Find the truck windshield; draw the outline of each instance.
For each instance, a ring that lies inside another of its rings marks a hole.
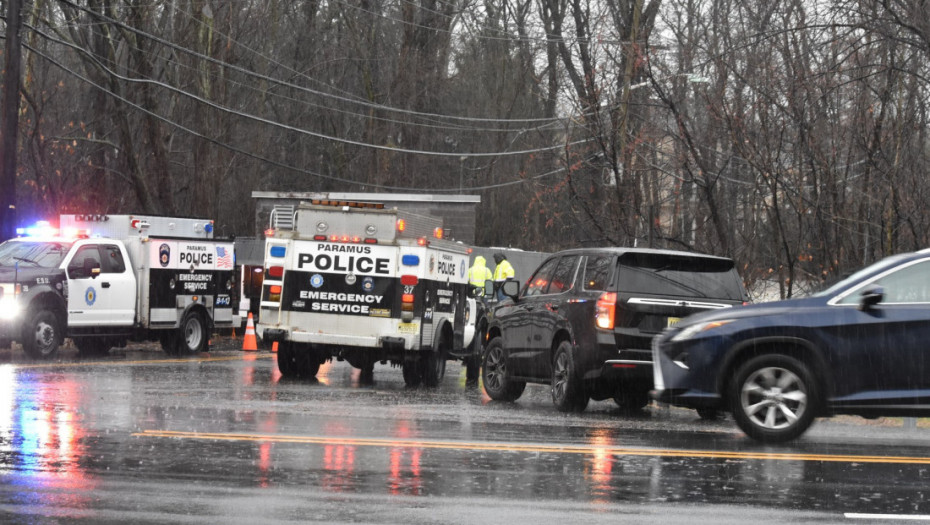
[[[0,245],[0,266],[11,267],[18,264],[22,267],[38,267],[53,268],[59,266],[70,247],[70,243],[49,241],[11,240]]]

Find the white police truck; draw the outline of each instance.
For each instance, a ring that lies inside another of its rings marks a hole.
[[[19,341],[27,355],[48,360],[56,355],[65,337],[71,337],[81,354],[104,352],[115,346],[124,346],[128,340],[158,340],[168,354],[193,354],[207,349],[213,328],[232,328],[239,325],[238,315],[234,315],[235,272],[234,246],[232,242],[213,240],[213,220],[134,215],[61,215],[59,228],[52,228],[47,224],[17,231],[22,236],[0,244],[0,347],[9,347],[12,341]]]
[[[272,231],[266,232],[264,278],[257,334],[265,344],[279,342],[277,362],[284,377],[315,377],[321,364],[333,359],[344,360],[361,371],[363,381],[371,378],[375,363],[402,367],[406,385],[436,386],[444,376],[447,359],[459,359],[477,370],[478,359],[469,354],[464,339],[468,322],[467,293],[468,247],[442,238],[442,219],[385,208],[379,203],[319,201],[301,204],[285,218],[272,217]]]

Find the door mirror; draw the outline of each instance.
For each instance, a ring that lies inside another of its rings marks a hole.
[[[866,288],[860,295],[859,309],[862,311],[867,311],[876,305],[883,301],[885,295],[884,290],[881,286],[877,286],[873,285]]]
[[[88,277],[95,278],[101,273],[100,265],[98,261],[91,259],[85,259],[82,266],[76,265],[69,266],[68,272],[71,278],[86,278]]]
[[[512,298],[516,298],[519,293],[519,281],[508,279],[502,283],[502,290],[505,295]]]
[[[467,289],[467,296],[473,298],[481,298],[485,296],[485,288],[479,286],[469,285]]]

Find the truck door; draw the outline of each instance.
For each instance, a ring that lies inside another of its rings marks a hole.
[[[119,246],[115,244],[105,243],[90,243],[79,247],[67,263],[68,285],[68,313],[69,325],[74,327],[101,326],[125,326],[132,325],[134,321],[136,292],[135,279]]]

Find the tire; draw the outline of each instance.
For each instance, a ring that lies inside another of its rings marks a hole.
[[[482,379],[485,391],[492,400],[513,402],[520,398],[527,383],[513,380],[509,378],[506,363],[506,354],[501,339],[497,337],[488,344],[483,361],[482,372]]]
[[[476,385],[480,376],[481,366],[481,361],[483,353],[484,328],[481,328],[475,335],[470,347],[470,354],[464,360],[466,368],[466,385]]]
[[[466,374],[466,385],[476,386],[477,384],[480,373],[480,357],[477,355],[472,355],[465,358]]]
[[[630,388],[619,391],[613,398],[615,403],[624,411],[633,412],[639,411],[648,405],[650,398],[648,389],[641,389]]]
[[[180,350],[178,343],[178,332],[175,330],[162,330],[158,337],[161,348],[167,354],[173,356],[177,356]]]
[[[424,352],[420,360],[422,383],[425,387],[433,388],[437,387],[444,378],[447,358],[447,339],[440,337],[435,344],[435,347],[432,351]]]
[[[284,378],[293,378],[310,379],[315,378],[323,361],[319,353],[308,345],[302,345],[289,341],[284,341],[279,343],[279,349],[277,355],[277,361],[279,370]]]
[[[207,326],[202,315],[198,312],[190,311],[183,318],[178,330],[177,339],[178,353],[186,355],[195,355],[205,350],[208,342],[208,333]]]
[[[310,345],[300,345],[294,344],[297,367],[297,377],[304,379],[315,379],[323,360],[319,352]]]
[[[49,310],[40,310],[33,315],[24,329],[22,343],[23,349],[28,356],[37,359],[49,360],[57,355],[62,338],[61,324],[55,313]]]
[[[104,337],[75,337],[73,341],[78,350],[78,354],[85,357],[88,356],[103,355],[108,353],[112,345],[111,340]]]
[[[732,379],[728,394],[732,412],[738,426],[750,437],[759,441],[773,443],[789,441],[803,434],[813,422],[820,402],[820,394],[813,374],[806,364],[792,357],[778,354],[766,354],[751,359],[739,367]]]
[[[297,377],[294,354],[293,344],[286,341],[280,343],[277,355],[277,363],[279,371],[284,378],[293,378]]]
[[[419,386],[422,380],[421,369],[417,361],[405,359],[402,368],[404,381],[408,388],[415,388]]]
[[[588,396],[584,393],[582,380],[578,377],[574,366],[571,343],[567,341],[562,341],[557,348],[553,360],[551,383],[551,394],[552,400],[558,410],[564,412],[582,412],[588,404]]]

